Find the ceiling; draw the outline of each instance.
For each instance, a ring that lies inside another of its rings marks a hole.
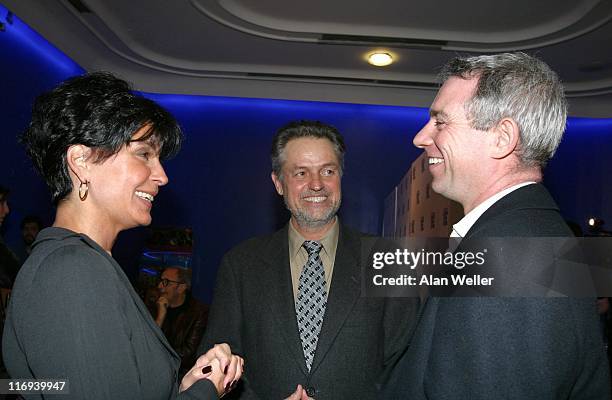
[[[432,0],[416,2],[409,0],[130,0],[0,0],[12,12],[87,70],[110,70],[132,82],[136,89],[149,92],[288,99],[416,106],[428,106],[436,92],[435,73],[448,59],[456,55],[522,50],[539,56],[561,75],[570,103],[570,114],[581,116],[612,117],[612,0],[523,0],[501,1],[479,0]],[[396,62],[388,67],[373,67],[365,62],[365,55],[379,48],[394,54]]]

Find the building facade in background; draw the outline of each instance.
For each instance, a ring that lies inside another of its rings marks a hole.
[[[410,168],[398,184],[385,199],[384,219],[382,232],[384,237],[400,238],[405,237],[448,237],[452,229],[452,225],[459,221],[463,216],[463,210],[460,204],[435,193],[431,187],[432,176],[429,172],[426,153],[422,153],[412,164]]]

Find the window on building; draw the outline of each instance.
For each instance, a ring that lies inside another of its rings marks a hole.
[[[444,208],[443,213],[443,225],[446,226],[448,225],[448,208]]]
[[[416,203],[417,205],[420,204],[420,191],[417,191],[416,196]]]
[[[420,230],[423,231],[424,231],[424,216],[422,216],[420,222]]]
[[[430,198],[430,185],[429,182],[426,186],[426,198]]]
[[[425,168],[425,160],[424,156],[421,160],[421,172],[424,172]]]
[[[430,224],[430,228],[433,229],[435,228],[435,212],[433,212],[431,213]]]
[[[415,222],[413,219],[411,222],[411,233],[413,233],[414,235],[415,229]]]

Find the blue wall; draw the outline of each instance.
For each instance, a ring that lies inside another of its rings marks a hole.
[[[17,17],[7,18],[8,10],[0,4],[0,21],[5,24],[5,30],[0,32],[0,74],[1,78],[0,95],[0,112],[2,127],[0,131],[0,183],[12,189],[9,203],[11,212],[3,227],[8,242],[18,239],[18,225],[23,216],[34,212],[44,218],[46,222],[51,222],[53,213],[46,185],[35,173],[21,146],[17,145],[17,135],[23,131],[29,122],[33,100],[39,94],[52,88],[58,83],[70,76],[83,73],[83,69],[33,31]],[[9,18],[13,23],[6,22]]]
[[[278,127],[294,119],[318,119],[334,125],[344,134],[347,144],[346,171],[343,181],[343,202],[341,217],[346,224],[376,234],[381,228],[383,199],[396,184],[419,153],[410,140],[427,118],[427,111],[419,108],[216,97],[146,94],[167,108],[179,119],[187,139],[179,156],[165,164],[170,183],[160,192],[153,209],[154,225],[181,225],[193,227],[195,236],[194,287],[197,296],[207,302],[210,298],[217,266],[222,255],[239,241],[254,235],[271,232],[285,223],[288,215],[270,180],[269,148],[272,135]],[[35,174],[15,136],[26,127],[34,97],[70,76],[82,73],[82,69],[22,23],[17,17],[5,32],[0,32],[0,69],[3,79],[0,104],[3,126],[0,138],[0,182],[13,190],[10,200],[12,212],[4,227],[9,241],[18,240],[18,222],[25,214],[34,213],[41,215],[50,223],[53,215],[45,185]],[[546,183],[569,219],[582,222],[590,215],[598,215],[612,223],[612,189],[609,178],[612,168],[608,153],[612,146],[612,120],[574,119],[569,121],[567,134],[557,155],[546,170]],[[144,240],[144,229],[135,229],[121,234],[113,253],[129,274],[134,277],[137,258]],[[7,11],[0,6],[0,19],[4,20]]]
[[[612,119],[574,118],[569,118],[566,132],[562,142],[557,152],[545,171],[545,183],[557,201],[566,219],[579,223],[587,233],[586,222],[592,215],[601,218],[607,222],[604,228],[612,231]]]

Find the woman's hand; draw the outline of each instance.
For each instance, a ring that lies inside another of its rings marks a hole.
[[[201,379],[209,379],[214,385],[217,391],[220,396],[232,389],[243,374],[244,361],[240,356],[232,355],[229,345],[225,344],[217,344],[205,354],[198,358],[194,366],[184,377],[179,388],[180,392],[188,389],[192,384]]]

